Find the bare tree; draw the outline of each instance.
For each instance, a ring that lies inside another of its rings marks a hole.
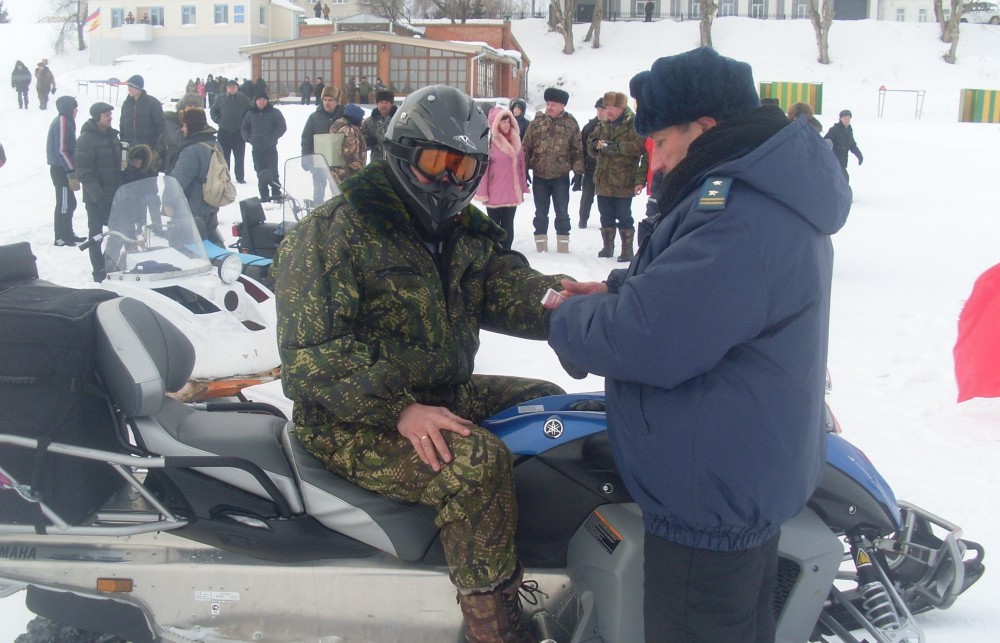
[[[600,33],[602,17],[602,3],[598,1],[595,3],[590,27],[584,41],[589,43],[593,36],[592,48],[596,49],[600,47]]]
[[[10,20],[7,9],[4,6],[3,0],[0,0],[0,24],[5,24],[10,22]]]
[[[718,7],[713,0],[699,0],[700,14],[700,46],[713,47],[712,41],[711,30],[715,15],[718,9]]]
[[[573,40],[573,16],[575,9],[576,0],[552,0],[550,6],[550,13],[549,26],[564,37],[564,45],[563,54],[572,55],[575,50]]]
[[[829,31],[832,25],[835,13],[833,6],[833,0],[822,0],[822,8],[817,7],[819,0],[810,0],[808,8],[809,16],[814,29],[819,53],[818,62],[822,64],[830,64],[829,51]]]
[[[960,0],[951,0],[951,14],[949,19],[946,24],[942,34],[942,41],[950,44],[949,50],[943,57],[945,61],[950,64],[955,64],[957,57],[957,47],[959,42],[961,17],[964,7]]]
[[[360,0],[360,5],[366,9],[369,13],[394,21],[398,21],[410,18],[409,8],[406,0]]]
[[[50,0],[50,6],[54,20],[59,26],[53,46],[56,52],[63,53],[74,32],[76,36],[78,50],[82,51],[88,48],[84,39],[84,25],[87,15],[87,2],[83,0]]]
[[[479,17],[483,14],[482,0],[431,0],[431,3],[440,11],[442,16],[450,19],[453,24],[457,22],[465,24],[469,18]]]

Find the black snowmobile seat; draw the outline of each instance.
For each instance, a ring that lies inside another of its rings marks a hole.
[[[112,399],[132,422],[143,447],[152,454],[163,456],[214,456],[239,457],[254,463],[264,470],[278,488],[295,514],[305,510],[292,472],[282,450],[281,439],[287,421],[271,416],[200,411],[168,397],[164,393],[181,390],[193,370],[195,355],[191,343],[176,326],[141,302],[128,298],[119,298],[102,303],[97,309],[98,333],[98,363]],[[264,498],[269,497],[266,491],[248,472],[233,467],[197,468],[202,473]]]

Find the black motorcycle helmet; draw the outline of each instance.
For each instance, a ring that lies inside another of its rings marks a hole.
[[[445,85],[423,87],[407,96],[388,124],[383,144],[391,182],[424,232],[435,238],[444,233],[448,224],[472,199],[487,166],[489,150],[489,125],[485,115],[472,99],[459,90]]]

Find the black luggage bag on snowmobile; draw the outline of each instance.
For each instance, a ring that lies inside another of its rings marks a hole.
[[[5,444],[0,449],[0,476],[0,522],[42,525],[51,522],[42,516],[39,500],[69,524],[77,524],[99,507],[120,487],[123,479],[104,463],[50,452],[46,448],[52,442],[119,452],[123,450],[116,432],[114,414],[96,376],[94,308],[101,302],[116,297],[115,293],[94,289],[71,289],[39,280],[28,244],[0,247],[4,265],[0,275],[0,433],[38,440],[37,449]]]

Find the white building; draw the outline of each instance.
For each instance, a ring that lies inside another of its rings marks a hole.
[[[107,65],[124,55],[159,54],[196,62],[238,62],[247,60],[238,50],[243,46],[298,38],[300,23],[315,21],[312,2],[305,0],[173,0],[89,0],[88,15],[100,11],[97,26],[93,31],[85,31],[88,39],[91,65]],[[330,19],[360,12],[356,0],[340,2],[323,0],[330,8]]]
[[[576,11],[576,20],[584,22],[589,21],[596,2],[602,2],[603,20],[643,20],[647,4],[653,4],[653,19],[691,20],[700,18],[700,5],[698,0],[608,0],[578,0]],[[835,19],[846,20],[871,19],[913,22],[934,22],[933,0],[834,0]],[[809,0],[714,0],[718,6],[716,17],[738,16],[765,19],[808,19]]]

